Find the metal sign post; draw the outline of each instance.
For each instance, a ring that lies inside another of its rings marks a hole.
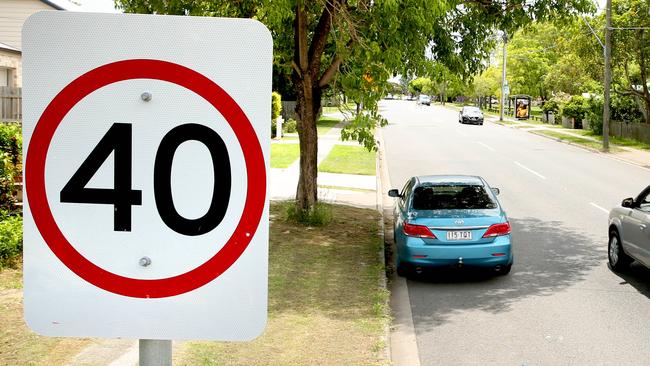
[[[155,340],[139,339],[139,366],[172,366],[172,340]]]

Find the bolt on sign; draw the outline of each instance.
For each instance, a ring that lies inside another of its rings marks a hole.
[[[269,31],[258,21],[243,19],[59,12],[39,12],[28,19],[23,27],[25,184],[24,229],[24,310],[27,323],[37,333],[55,336],[112,337],[155,339],[249,340],[260,334],[266,325],[268,257],[268,203],[267,184],[270,138],[272,39]]]

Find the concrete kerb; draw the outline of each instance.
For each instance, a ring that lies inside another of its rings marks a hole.
[[[392,273],[389,286],[390,290],[391,326],[387,329],[388,335],[387,351],[392,365],[399,366],[420,366],[420,361],[407,284],[405,279],[397,276]],[[384,193],[390,185],[390,180],[387,169],[382,131],[379,127],[376,133],[378,147],[377,162],[377,206],[381,214],[381,221],[380,225],[382,229],[381,235],[384,245],[392,245],[392,235],[386,235],[387,228],[385,224],[386,206],[384,202]],[[385,251],[380,253],[386,269]],[[386,285],[386,277],[382,283]]]

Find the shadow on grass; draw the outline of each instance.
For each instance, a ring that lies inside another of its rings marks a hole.
[[[436,326],[446,323],[456,313],[468,310],[480,310],[493,313],[508,311],[512,304],[532,296],[544,296],[553,294],[582,280],[593,267],[602,265],[603,260],[602,255],[588,238],[580,233],[564,227],[561,222],[546,222],[531,218],[511,219],[515,257],[512,272],[506,276],[499,276],[489,272],[470,270],[451,271],[447,270],[430,272],[408,282],[413,318],[417,328]]]
[[[376,300],[379,276],[383,275],[383,267],[380,263],[379,256],[381,245],[378,234],[378,223],[379,217],[377,211],[332,205],[332,222],[323,227],[306,227],[287,222],[281,218],[283,214],[278,205],[271,208],[276,217],[272,219],[270,235],[269,304],[269,313],[291,312],[304,313],[318,312],[337,319],[354,319],[359,317],[372,315],[373,310],[372,305]]]

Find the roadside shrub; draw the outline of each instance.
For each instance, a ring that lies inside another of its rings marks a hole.
[[[15,205],[15,199],[13,194],[16,180],[22,173],[22,137],[20,125],[15,123],[0,123],[0,210],[4,210],[9,211],[14,209]]]
[[[297,121],[294,119],[287,119],[289,120],[283,122],[283,132],[286,133],[296,133],[297,131]]]
[[[271,117],[274,122],[280,115],[282,109],[281,96],[280,94],[276,92],[272,92],[272,113]]]
[[[573,118],[577,121],[583,120],[587,108],[585,100],[582,96],[572,96],[567,103],[564,104],[562,108],[562,116],[569,118]]]
[[[272,138],[276,137],[276,127],[277,125],[276,120],[280,115],[282,108],[281,99],[281,95],[276,92],[272,92],[271,99],[271,136]]]
[[[545,101],[541,108],[544,113],[553,112],[555,115],[559,110],[559,103],[555,100],[552,99],[550,100]]]
[[[331,222],[332,218],[332,208],[330,205],[322,203],[318,203],[309,210],[303,210],[298,207],[294,201],[287,201],[285,209],[286,217],[287,221],[295,222],[307,226],[325,226]]]
[[[5,211],[0,212],[0,268],[15,266],[22,253],[23,242],[22,238],[23,230],[23,220],[21,215],[10,215]]]
[[[610,121],[638,123],[643,122],[643,116],[639,109],[638,104],[631,98],[627,96],[622,96],[614,93],[611,95],[610,112]],[[596,95],[591,98],[586,100],[586,104],[585,118],[589,119],[590,123],[590,128],[596,135],[602,135],[603,123],[603,114],[604,100],[602,95]]]
[[[640,111],[638,103],[630,96],[623,96],[612,92],[611,99],[611,120],[623,122],[644,122],[644,118],[642,112]]]
[[[603,97],[599,95],[595,95],[597,96],[593,96],[586,101],[586,109],[585,118],[589,120],[589,125],[590,129],[594,134],[598,135],[602,135],[603,129],[603,108],[604,104]]]

